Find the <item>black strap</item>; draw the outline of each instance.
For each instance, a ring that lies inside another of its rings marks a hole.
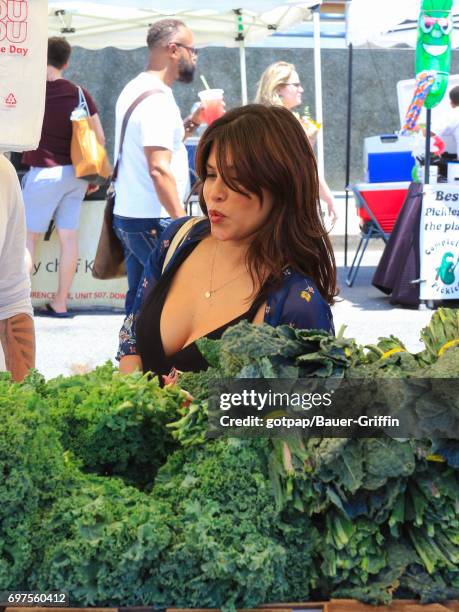
[[[51,219],[47,230],[44,236],[43,240],[45,241],[49,241],[53,232],[55,228],[55,223],[54,219]]]
[[[121,129],[120,137],[120,141],[118,153],[115,165],[113,170],[112,177],[112,183],[116,180],[118,172],[119,162],[120,162],[123,145],[128,122],[131,115],[135,108],[145,99],[155,93],[164,93],[162,89],[157,89],[155,90],[150,90],[146,91],[137,97],[132,103],[129,107],[124,116]]]

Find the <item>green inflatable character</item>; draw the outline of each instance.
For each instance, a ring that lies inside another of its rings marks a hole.
[[[415,69],[417,74],[425,70],[436,72],[435,81],[425,101],[425,107],[431,109],[440,103],[446,91],[451,63],[451,35],[453,24],[451,12],[453,0],[423,0],[419,19]]]

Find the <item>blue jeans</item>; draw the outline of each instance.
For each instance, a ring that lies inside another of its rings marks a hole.
[[[130,314],[132,310],[137,290],[139,284],[143,273],[144,267],[151,253],[156,246],[159,238],[171,221],[171,218],[131,218],[114,215],[113,222],[113,228],[115,233],[122,243],[124,252],[128,283],[128,290],[126,295],[125,306],[126,315]]]

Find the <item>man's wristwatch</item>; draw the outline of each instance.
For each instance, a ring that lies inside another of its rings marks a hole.
[[[198,123],[192,120],[190,115],[190,117],[184,120],[184,124],[185,130],[186,132],[191,133],[193,132],[199,127],[200,123]]]
[[[191,132],[195,130],[195,129],[200,125],[192,121],[189,121],[185,126],[185,130]]]

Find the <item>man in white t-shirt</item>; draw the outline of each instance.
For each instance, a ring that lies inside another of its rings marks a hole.
[[[25,256],[26,252],[26,231],[24,207],[20,185],[14,168],[5,156],[0,153],[0,371],[10,370],[14,380],[22,380],[29,368],[34,367],[35,359],[35,343],[33,313],[30,297],[30,279],[26,266]]]
[[[116,194],[113,227],[124,248],[128,282],[128,290],[126,298],[126,314],[130,312],[146,261],[162,232],[171,220],[186,215],[183,203],[187,191],[189,174],[187,153],[183,141],[185,133],[189,134],[199,123],[200,109],[191,117],[183,121],[171,89],[174,80],[189,83],[193,80],[197,56],[192,32],[182,22],[172,19],[157,21],[149,28],[147,39],[149,58],[147,68],[124,87],[117,101],[116,116],[115,159],[118,153],[123,117],[130,106],[142,93],[152,90],[156,91],[137,105],[128,121],[115,187]]]

